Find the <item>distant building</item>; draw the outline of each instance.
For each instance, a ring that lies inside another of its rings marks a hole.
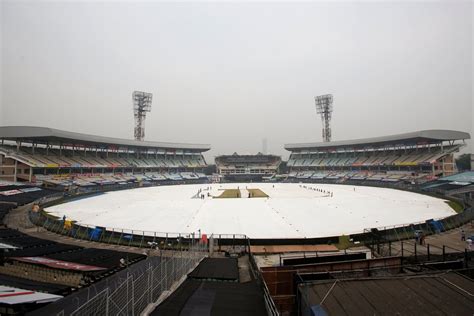
[[[218,174],[224,177],[224,179],[233,181],[244,180],[248,181],[249,180],[258,181],[272,177],[277,173],[281,160],[281,156],[269,155],[259,153],[255,155],[240,155],[236,153],[230,155],[222,155],[215,158],[216,165]]]

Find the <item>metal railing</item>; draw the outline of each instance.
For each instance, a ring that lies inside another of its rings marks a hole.
[[[253,255],[250,250],[250,239],[247,238],[248,254],[249,256],[250,268],[252,275],[257,281],[263,290],[265,306],[267,313],[267,315],[272,316],[279,316],[280,313],[272,297],[264,279],[258,266]]]
[[[150,304],[154,304],[168,291],[177,286],[179,281],[183,279],[207,254],[207,244],[203,243],[196,243],[189,248],[181,251],[168,253],[168,256],[163,256],[156,260],[158,258],[147,258],[144,263],[144,269],[131,273],[127,272],[126,276],[115,282],[109,282],[112,286],[107,286],[94,296],[90,297],[79,306],[75,306],[73,311],[59,311],[56,315],[68,314],[76,316],[103,315],[140,315]]]
[[[415,238],[415,231],[422,232],[424,236],[432,235],[451,230],[459,227],[474,220],[474,207],[470,207],[465,209],[461,212],[451,216],[436,220],[436,225],[432,224],[434,222],[421,222],[385,227],[381,227],[374,229],[365,229],[364,233],[351,236],[356,240],[363,241],[366,245],[406,240]]]
[[[200,232],[192,233],[159,232],[106,227],[100,227],[68,221],[49,214],[42,210],[34,212],[30,210],[29,215],[30,221],[36,225],[54,233],[70,237],[87,241],[142,248],[149,248],[151,244],[158,244],[160,248],[169,250],[178,249],[189,247],[194,242],[200,240],[202,236]],[[212,234],[216,247],[231,247],[237,250],[246,251],[247,241],[247,236],[242,234]]]

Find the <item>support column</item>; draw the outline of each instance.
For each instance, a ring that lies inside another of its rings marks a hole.
[[[17,170],[18,162],[19,161],[15,160],[14,175],[14,182],[18,181],[17,180]]]

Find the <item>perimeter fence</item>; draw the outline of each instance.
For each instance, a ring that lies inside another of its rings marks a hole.
[[[109,277],[104,281],[90,286],[47,306],[43,309],[38,310],[39,314],[44,313],[51,315],[69,315],[78,316],[101,315],[109,316],[116,315],[140,315],[150,306],[165,298],[173,289],[178,287],[181,281],[185,279],[186,275],[195,268],[208,253],[207,244],[199,242],[184,250],[169,252],[162,256],[150,257],[127,268]]]
[[[56,233],[79,239],[126,246],[132,246],[142,248],[149,248],[151,244],[159,244],[161,249],[177,249],[189,246],[189,244],[201,238],[200,232],[192,233],[159,232],[103,227],[77,223],[73,221],[67,221],[47,213],[42,208],[62,203],[72,199],[90,196],[90,193],[76,197],[55,195],[53,199],[46,198],[39,202],[40,208],[35,212],[30,212],[30,220],[36,225]],[[473,203],[470,199],[464,201],[464,211],[445,218],[391,226],[377,227],[366,229],[361,233],[351,235],[349,238],[369,245],[392,241],[399,241],[414,238],[417,231],[426,236],[450,230],[461,226],[474,220],[474,212]],[[339,242],[339,236],[329,236],[321,238],[289,239],[276,240],[272,239],[253,239],[251,243],[255,245],[276,244],[308,244],[335,243]],[[214,234],[217,246],[246,246],[245,238],[239,235],[224,235]],[[420,191],[408,186],[401,188],[399,184],[399,189],[420,193]],[[440,198],[447,198],[437,194],[435,195]]]
[[[144,273],[138,275],[130,274],[127,277],[118,287],[112,290],[108,287],[70,314],[74,316],[85,315],[139,315],[146,309],[148,305],[157,302],[159,298],[165,291],[169,291],[175,283],[188,274],[199,262],[205,255],[207,251],[206,245],[202,243],[198,243],[190,248],[188,251],[182,251],[175,253],[170,257],[162,257],[158,265],[153,265],[150,263]]]
[[[351,235],[354,240],[363,242],[366,244],[375,244],[413,239],[418,235],[426,236],[436,234],[454,229],[462,226],[474,220],[474,207],[467,207],[462,212],[440,219],[434,219],[421,222],[398,225],[372,228],[370,229],[365,229],[363,233]]]

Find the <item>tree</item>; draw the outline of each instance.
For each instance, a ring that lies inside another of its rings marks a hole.
[[[455,159],[456,165],[459,171],[462,171],[471,170],[471,155],[469,154],[462,154],[457,158]]]
[[[217,169],[215,164],[211,164],[207,165],[204,169],[204,174],[207,175],[212,175],[213,173],[217,173]]]
[[[278,169],[278,173],[283,173],[283,174],[288,172],[287,163],[286,161],[281,161],[281,162]]]

